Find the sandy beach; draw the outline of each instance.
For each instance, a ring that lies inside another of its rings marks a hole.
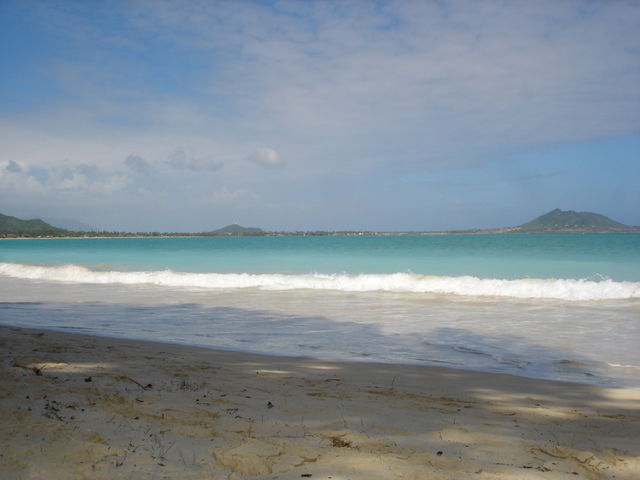
[[[640,479],[640,390],[616,389],[521,378],[514,376],[418,366],[351,363],[279,357],[0,326],[1,369],[0,384],[0,476],[4,479],[246,479],[253,478],[276,479],[553,479]]]

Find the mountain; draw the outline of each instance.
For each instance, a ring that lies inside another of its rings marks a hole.
[[[555,209],[522,225],[508,229],[512,232],[531,233],[576,232],[596,232],[600,233],[627,232],[640,232],[640,228],[628,226],[615,221],[603,215],[590,212],[563,211],[559,209]]]
[[[262,229],[258,228],[248,227],[244,227],[237,224],[232,224],[216,230],[206,233],[206,235],[218,235],[239,236],[248,235],[264,235],[265,233]]]
[[[67,234],[69,231],[55,227],[39,219],[26,220],[22,220],[16,217],[0,214],[0,236],[54,236]]]

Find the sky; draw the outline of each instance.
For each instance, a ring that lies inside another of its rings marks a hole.
[[[26,218],[72,220],[105,230],[183,232],[208,231],[232,223],[272,230],[441,230],[516,226],[555,208],[599,212],[625,224],[640,225],[640,2],[616,0],[484,1],[326,1],[0,0],[0,213]]]

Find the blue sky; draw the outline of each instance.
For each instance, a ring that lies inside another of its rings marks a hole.
[[[351,1],[109,1],[1,0],[0,15],[0,212],[17,216],[77,220],[100,228],[125,230],[198,231],[216,228],[233,222],[275,230],[316,229],[435,230],[518,225],[554,208],[601,212],[625,224],[640,224],[640,3],[620,1]]]

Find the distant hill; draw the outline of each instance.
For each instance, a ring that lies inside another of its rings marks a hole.
[[[555,209],[522,225],[508,229],[509,231],[527,233],[580,232],[594,232],[602,233],[625,232],[640,232],[640,228],[628,226],[615,221],[603,215],[590,212],[563,211],[559,209]]]
[[[67,230],[55,227],[47,223],[40,219],[22,220],[16,217],[0,214],[0,236],[52,236],[63,235],[69,232]]]
[[[100,237],[107,236],[123,237],[140,236],[156,237],[161,236],[244,236],[287,235],[363,235],[362,231],[323,231],[301,232],[267,232],[259,228],[242,226],[237,224],[232,224],[216,230],[201,233],[117,232],[96,231],[89,233],[85,230],[68,230],[56,227],[40,219],[24,220],[14,217],[0,214],[0,237],[52,237],[69,236],[82,237],[87,235]],[[486,234],[509,233],[640,233],[640,227],[624,225],[603,215],[590,212],[563,211],[559,209],[555,209],[519,226],[493,229],[479,229],[460,231],[434,232],[423,232],[430,234]],[[398,235],[415,234],[421,232],[365,232],[369,235]]]
[[[265,233],[262,229],[258,228],[250,227],[244,227],[237,224],[232,224],[216,230],[210,232],[206,232],[206,235],[218,235],[239,236],[248,235],[246,236],[255,235],[264,235]]]

